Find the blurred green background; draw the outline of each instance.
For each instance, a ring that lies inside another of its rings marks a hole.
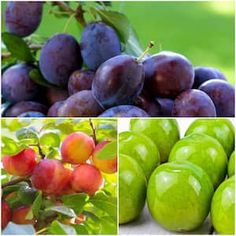
[[[125,1],[121,2],[113,2],[111,9],[119,11],[126,14],[132,25],[136,31],[144,48],[150,40],[155,41],[155,48],[150,52],[155,53],[161,50],[171,50],[183,54],[191,60],[194,66],[200,65],[216,67],[220,69],[227,77],[232,84],[234,83],[234,17],[234,2],[230,1],[214,2],[167,2],[163,1],[151,2],[132,2]],[[62,32],[67,18],[56,18],[53,14],[49,14],[50,8],[50,4],[45,4],[44,15],[42,23],[36,33],[42,36],[49,37],[55,33]],[[80,31],[78,25],[72,21],[69,26],[67,32],[73,34],[78,40],[80,37]],[[5,3],[2,3],[2,16],[4,15]],[[2,22],[2,31],[5,31],[4,19]]]

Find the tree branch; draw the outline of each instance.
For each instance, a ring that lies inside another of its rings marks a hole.
[[[96,129],[90,117],[89,121],[93,134],[93,138],[95,145],[97,144],[96,131]]]
[[[22,178],[15,179],[8,182],[4,184],[2,184],[2,189],[9,186],[14,185],[21,182],[25,182],[30,183],[30,180],[29,179],[25,177],[20,177]]]

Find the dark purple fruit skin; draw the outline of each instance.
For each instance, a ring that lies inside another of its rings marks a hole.
[[[53,84],[60,86],[66,86],[68,82],[69,78],[73,71],[80,69],[82,65],[82,61],[79,44],[73,36],[66,34],[58,34],[50,38],[44,46],[41,51],[40,59],[39,64],[42,74],[46,80]]]
[[[28,36],[33,33],[37,29],[40,24],[42,16],[43,6],[43,2],[32,2],[24,1],[26,2],[9,1],[7,4],[5,15],[6,26],[8,32],[16,34],[18,36],[23,37]]]
[[[36,98],[39,91],[40,87],[31,80],[29,76],[29,72],[33,69],[33,67],[25,64],[19,64],[11,67],[7,69],[4,73],[2,77],[2,94],[5,100],[15,103],[22,101],[33,100]]]
[[[45,115],[43,113],[34,111],[28,111],[30,112],[26,112],[19,115],[18,117],[45,117]]]
[[[235,115],[235,88],[227,82],[222,80],[215,79],[213,80],[207,81],[200,86],[199,89],[206,93],[211,99],[215,105],[216,109],[217,116],[222,117],[234,117]]]
[[[47,88],[46,93],[46,98],[47,104],[51,105],[50,106],[59,101],[62,101],[68,98],[69,96],[68,91],[63,89],[53,88]]]
[[[126,55],[119,55],[108,60],[101,65],[96,72],[95,77],[92,84],[92,92],[94,96],[101,105],[105,108],[113,107],[114,106],[128,104],[132,104],[136,98],[140,93],[143,87],[144,77],[142,64],[139,64],[133,57]]]
[[[80,45],[81,47],[81,52],[83,60],[89,69],[94,70],[94,71],[104,62],[109,59],[113,57],[121,54],[121,45],[118,37],[114,29],[107,25],[101,22],[94,22],[96,23],[91,23],[87,25],[82,33]]]
[[[68,89],[69,95],[73,95],[73,94],[83,90],[91,90],[92,86],[92,82],[94,78],[95,74],[93,71],[89,70],[76,70],[78,71],[74,71],[70,77],[68,83]]]
[[[194,80],[193,88],[195,89],[199,88],[200,85],[205,82],[209,80],[215,79],[226,80],[227,80],[223,73],[217,69],[212,67],[204,67],[198,66],[200,67],[195,67],[194,70],[195,73]]]
[[[23,113],[27,112],[31,111],[30,112],[34,111],[39,112],[44,114],[48,114],[47,113],[48,108],[46,106],[36,102],[28,101],[25,101],[17,103],[16,104],[12,106],[8,109],[7,110],[5,114],[6,117],[16,117]]]
[[[149,117],[149,115],[143,110],[135,106],[131,105],[122,105],[118,106],[110,108],[104,112],[100,115],[98,116],[101,117]]]
[[[55,102],[49,109],[47,115],[49,117],[57,117],[59,116],[58,113],[59,108],[64,104],[64,101],[57,101],[59,102]]]
[[[163,117],[171,117],[172,115],[172,111],[174,103],[174,100],[166,98],[157,98],[155,99],[156,101],[160,106],[160,116]]]
[[[182,55],[172,52],[164,51],[154,55],[143,62],[145,74],[145,89],[151,92],[154,97],[174,98],[182,92],[188,89],[192,88],[194,80],[194,73],[193,68],[191,62],[187,58]]]
[[[134,103],[134,105],[135,105],[148,113],[149,116],[154,117],[159,117],[161,114],[161,108],[159,104],[153,99],[144,94],[140,94],[136,99]]]
[[[65,100],[63,105],[59,108],[58,112],[58,116],[69,117],[95,117],[102,113],[104,111],[94,98],[90,90],[83,90],[71,96],[66,100]]]
[[[200,90],[191,89],[182,93],[175,99],[172,112],[172,116],[181,117],[215,117],[216,115],[216,110],[214,104],[208,95]]]

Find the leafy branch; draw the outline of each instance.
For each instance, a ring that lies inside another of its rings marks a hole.
[[[2,189],[3,189],[9,186],[14,185],[21,182],[26,182],[31,185],[31,184],[30,180],[26,177],[20,177],[22,178],[18,178],[10,181],[4,184],[2,184]]]

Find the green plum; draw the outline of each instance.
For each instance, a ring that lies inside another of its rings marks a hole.
[[[143,209],[145,203],[147,183],[146,178],[141,168],[135,160],[129,156],[120,153],[119,160],[119,223],[122,224],[127,223],[133,220],[138,217]]]
[[[133,132],[127,131],[128,132],[123,132],[119,134],[119,153],[126,154],[135,159],[139,165],[140,165],[143,170],[146,177],[148,179],[153,171],[160,163],[160,157],[159,152],[154,142],[148,137],[144,135]]]
[[[228,166],[228,176],[230,177],[235,174],[235,151],[233,151],[229,159]]]
[[[197,119],[190,125],[185,134],[186,135],[188,135],[194,133],[203,133],[213,137],[217,139],[222,145],[228,157],[229,157],[232,152],[234,148],[234,128],[232,124],[229,120],[225,119]]]
[[[179,130],[178,125],[175,119],[131,119],[130,126],[131,130],[137,132],[141,133],[151,138],[156,145],[158,149],[159,150],[161,163],[166,162],[168,159],[169,154],[173,146],[179,139]]]
[[[169,230],[174,231],[190,231],[195,229],[203,223],[209,213],[211,200],[214,191],[212,183],[209,177],[203,169],[193,163],[186,161],[177,161],[163,164],[156,168],[149,180],[147,191],[147,201],[150,212],[152,216],[160,225]]]
[[[235,222],[235,176],[232,176],[232,177],[223,182],[216,190],[212,200],[211,207],[211,217],[212,223],[218,234],[234,234],[235,232],[234,224]]]
[[[209,176],[215,189],[224,179],[226,174],[227,168],[227,156],[222,146],[216,139],[204,134],[198,133],[194,133],[185,137],[177,142],[172,149],[169,157],[169,161],[179,161],[184,160],[189,161],[195,164],[204,169]]]

